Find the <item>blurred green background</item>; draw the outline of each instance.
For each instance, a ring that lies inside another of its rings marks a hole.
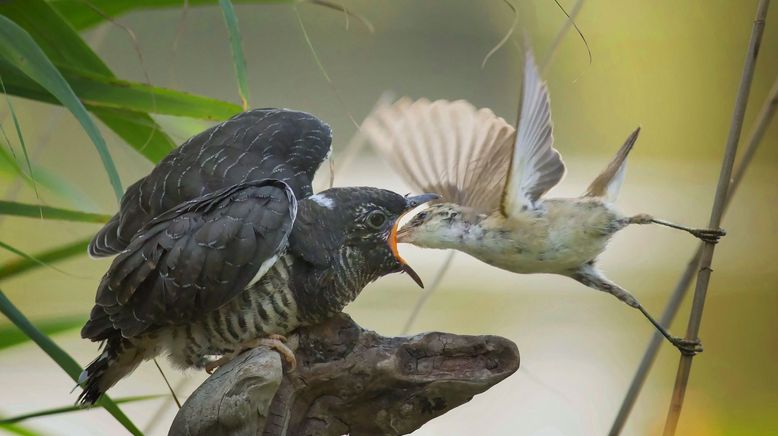
[[[635,125],[643,127],[618,204],[625,213],[645,213],[700,227],[707,222],[756,4],[754,0],[662,2],[587,1],[577,21],[592,50],[591,64],[584,44],[574,31],[567,34],[545,75],[551,90],[556,142],[568,165],[568,177],[550,195],[579,195]],[[514,15],[502,1],[427,0],[342,1],[343,5],[367,17],[375,26],[374,34],[342,13],[308,3],[296,7],[332,83],[328,83],[311,55],[292,6],[236,4],[249,76],[252,107],[289,107],[312,112],[333,125],[337,185],[373,185],[408,191],[391,169],[366,149],[350,167],[337,170],[337,157],[356,130],[349,116],[361,121],[384,90],[413,97],[467,99],[510,120],[515,119],[521,67],[521,34],[526,31],[540,60],[566,18],[553,1],[516,1],[521,24],[511,39],[481,68],[482,60],[510,28]],[[460,254],[439,293],[432,298],[413,330],[439,330],[470,334],[498,334],[516,341],[522,354],[522,369],[503,383],[420,429],[417,434],[563,435],[604,434],[609,427],[653,329],[640,314],[612,298],[560,277],[510,275]],[[695,360],[678,435],[778,434],[778,378],[772,374],[778,355],[778,271],[773,260],[778,239],[778,126],[772,125],[723,224],[729,234],[717,248],[701,335],[706,351]],[[191,92],[238,103],[237,88],[222,12],[215,6],[135,11],[82,33],[119,78]],[[12,98],[33,164],[58,178],[67,192],[40,191],[44,204],[112,214],[117,206],[94,147],[72,115],[60,107]],[[690,236],[660,227],[632,227],[617,235],[601,262],[607,274],[632,292],[657,316],[697,243]],[[80,256],[55,265],[66,273],[43,267],[0,283],[10,299],[35,322],[88,315],[99,279],[111,261]],[[6,416],[73,403],[72,381],[33,344],[27,343],[0,351],[0,414]],[[409,278],[397,275],[373,283],[347,310],[361,325],[387,335],[398,334],[419,293]],[[0,216],[0,240],[31,254],[92,235],[99,225]],[[662,428],[678,362],[678,353],[664,345],[624,434],[657,434]],[[744,138],[778,71],[778,7],[769,13],[744,128]],[[119,434],[124,431],[104,410],[97,410],[26,421],[23,426],[43,434]],[[153,165],[107,129],[103,130],[125,187],[148,172]],[[152,434],[165,434],[174,413],[161,399],[122,406],[129,416]],[[148,363],[110,391],[114,397],[167,392],[153,364]],[[0,167],[0,199],[38,203],[34,190]],[[404,257],[430,282],[444,253],[401,247]],[[97,348],[71,330],[54,338],[83,365],[95,357]],[[209,124],[162,115],[155,118],[178,143]],[[184,397],[205,374],[168,371]],[[0,101],[0,120],[18,154],[19,146],[6,103]],[[671,331],[683,334],[689,309],[686,303]],[[0,263],[14,260],[17,255],[2,251]],[[570,10],[574,1],[561,2]]]

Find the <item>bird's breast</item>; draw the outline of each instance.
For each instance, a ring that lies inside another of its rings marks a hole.
[[[474,225],[479,227],[468,232],[471,237],[464,238],[461,250],[491,265],[517,273],[559,273],[575,269],[587,262],[596,258],[605,248],[612,233],[610,229],[619,216],[608,209],[607,205],[597,204],[580,204],[574,200],[562,201],[551,201],[544,203],[538,210],[530,210],[516,216],[506,217],[496,213]]]

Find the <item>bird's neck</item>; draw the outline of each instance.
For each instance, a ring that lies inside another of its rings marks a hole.
[[[459,249],[476,243],[484,237],[484,230],[482,223],[488,216],[478,212],[468,207],[462,206],[456,206],[455,209],[458,213],[447,221],[445,226],[438,227],[433,234],[418,235],[417,239],[413,241],[414,245],[427,248],[448,249]]]

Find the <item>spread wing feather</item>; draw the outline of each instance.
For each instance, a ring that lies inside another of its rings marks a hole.
[[[312,114],[284,109],[255,109],[238,115],[191,138],[160,161],[150,174],[129,187],[123,197],[119,212],[96,234],[89,246],[89,254],[95,257],[110,256],[125,249],[136,232],[156,216],[188,200],[241,183],[271,178],[281,180],[291,187],[298,200],[312,194],[311,182],[318,167],[330,152],[331,128]]]
[[[541,78],[532,53],[528,49],[525,59],[521,106],[519,116],[517,136],[502,200],[502,211],[507,217],[516,214],[527,208],[533,208],[537,200],[549,190],[561,181],[565,173],[565,166],[558,151],[553,146],[553,133],[548,88]]]
[[[497,210],[512,147],[514,130],[512,126],[488,109],[478,109],[464,100],[452,101],[440,100],[432,102],[426,99],[414,100],[403,98],[390,105],[381,105],[363,122],[362,129],[376,149],[401,175],[412,188],[420,192],[436,192],[441,194],[442,201],[453,202],[485,212]]]
[[[113,262],[98,288],[95,307],[82,333],[83,337],[101,341],[108,330],[119,329],[124,337],[133,337],[162,325],[183,323],[216,309],[238,295],[256,275],[265,262],[284,252],[296,216],[297,204],[291,188],[281,181],[268,179],[240,184],[188,201],[158,216],[145,225]]]

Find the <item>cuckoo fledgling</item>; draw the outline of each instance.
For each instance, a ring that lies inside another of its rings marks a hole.
[[[293,361],[293,356],[278,338],[301,325],[317,323],[341,311],[369,283],[388,273],[407,272],[421,285],[420,279],[397,253],[396,236],[399,217],[422,203],[438,198],[434,193],[410,197],[370,187],[333,188],[311,196],[311,178],[331,147],[330,127],[307,113],[270,109],[243,113],[192,138],[167,156],[151,173],[128,189],[118,213],[97,235],[88,249],[92,255],[118,254],[97,289],[96,303],[81,336],[104,343],[103,352],[84,370],[79,381],[84,390],[79,398],[82,404],[90,404],[144,360],[166,354],[177,367],[213,368],[246,348],[263,344],[273,346]]]
[[[627,157],[637,138],[639,129],[633,132],[604,171],[596,178],[581,197],[548,199],[542,197],[564,177],[565,166],[558,151],[553,146],[551,114],[547,86],[541,79],[532,55],[528,50],[525,61],[519,122],[517,130],[487,108],[478,110],[465,101],[437,101],[401,99],[393,104],[380,107],[361,125],[371,141],[413,187],[440,193],[443,199],[415,216],[399,231],[399,241],[423,247],[461,250],[493,266],[518,273],[549,273],[567,276],[589,287],[612,294],[629,305],[640,310],[665,337],[685,354],[701,351],[700,341],[687,341],[670,335],[628,291],[608,279],[596,267],[597,257],[604,251],[611,236],[629,224],[659,224],[687,231],[705,241],[715,242],[724,232],[720,230],[693,229],[656,219],[646,214],[625,217],[612,206],[624,178]]]

